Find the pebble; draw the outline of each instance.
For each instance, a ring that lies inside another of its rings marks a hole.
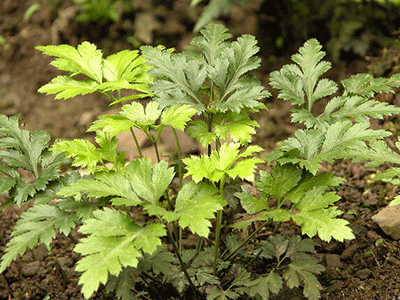
[[[359,243],[355,243],[351,245],[342,252],[341,256],[340,256],[342,260],[346,260],[352,258],[353,256],[357,251],[360,247],[360,245]]]
[[[354,276],[362,280],[364,280],[372,276],[372,271],[369,269],[365,268],[365,269],[360,270],[355,273]]]
[[[376,215],[372,216],[372,220],[388,235],[390,235],[393,239],[398,240],[400,240],[400,206],[396,206],[392,207],[388,206],[383,209],[378,213]]]
[[[325,260],[327,268],[327,269],[342,268],[343,268],[343,264],[339,255],[335,254],[325,254]]]
[[[344,284],[342,281],[338,280],[333,280],[327,290],[330,293],[334,293],[338,292],[343,288]]]
[[[21,272],[23,276],[27,277],[31,277],[35,275],[36,275],[37,271],[38,271],[40,266],[40,262],[38,261],[32,261],[34,262],[25,263],[22,265]]]

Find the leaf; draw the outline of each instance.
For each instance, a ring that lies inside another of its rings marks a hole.
[[[14,260],[21,254],[25,252],[27,248],[32,248],[39,242],[49,247],[53,239],[55,238],[57,229],[65,235],[68,235],[71,229],[75,227],[75,222],[77,221],[76,214],[63,211],[54,206],[43,204],[35,205],[24,212],[21,215],[15,226],[14,230],[4,252],[0,266],[0,273],[4,271],[10,264]]]
[[[373,78],[372,74],[361,73],[352,76],[346,79],[341,82],[344,88],[346,93],[353,95],[358,95],[369,98],[374,96],[377,93],[394,92],[393,88],[400,86],[400,82],[396,76],[389,78]]]
[[[88,167],[89,170],[94,170],[98,163],[102,161],[101,155],[93,144],[87,140],[83,139],[77,139],[69,141],[68,140],[55,142],[55,144],[51,146],[50,150],[59,152],[64,153],[66,157],[74,158],[73,165],[79,167],[83,168]]]
[[[19,128],[18,119],[14,117],[9,117],[0,114],[0,178],[4,178],[1,174],[2,173],[6,176],[0,190],[9,193],[14,202],[20,205],[38,192],[45,189],[47,184],[59,177],[59,171],[58,167],[63,155],[50,153],[48,149],[48,144],[50,137],[47,133],[38,130],[30,132]],[[33,181],[28,183],[22,178],[19,168],[22,168],[32,173],[34,177]]]
[[[172,181],[175,174],[173,168],[168,168],[168,164],[164,161],[162,161],[153,166],[149,158],[142,158],[130,162],[126,169],[127,175],[130,180],[133,189],[138,196],[152,204],[157,204],[157,203]]]
[[[262,162],[260,159],[254,158],[244,159],[238,162],[237,162],[240,158],[248,156],[255,152],[260,152],[262,148],[255,146],[251,146],[240,155],[239,150],[240,144],[236,143],[225,143],[220,147],[219,151],[212,151],[210,156],[203,155],[199,157],[197,156],[192,156],[183,160],[186,166],[188,172],[184,176],[192,176],[193,181],[198,182],[205,178],[209,179],[213,182],[217,182],[227,175],[234,179],[237,177],[244,178],[247,180],[252,180],[255,169],[255,164]]]
[[[230,0],[210,0],[209,4],[206,6],[200,17],[197,21],[193,30],[195,32],[199,31],[201,28],[211,21],[219,17],[220,14],[229,12],[229,10],[231,6],[232,5]]]
[[[187,129],[187,133],[194,138],[205,148],[209,145],[216,140],[217,137],[215,131],[211,132],[209,131],[208,126],[206,122],[202,120],[193,120]]]
[[[79,244],[76,245],[74,250],[84,256],[77,264],[76,270],[82,272],[79,282],[82,286],[82,292],[85,298],[89,298],[98,288],[100,283],[106,284],[109,274],[116,276],[122,271],[122,268],[127,266],[136,267],[138,263],[138,258],[142,256],[141,251],[145,253],[151,253],[155,251],[157,246],[161,244],[160,237],[165,235],[165,229],[163,224],[149,224],[145,227],[141,227],[135,224],[130,217],[118,211],[107,208],[93,212],[95,218],[86,220],[80,228],[79,232],[90,235],[88,237],[81,239]]]
[[[295,187],[299,182],[301,178],[302,172],[299,168],[294,165],[288,164],[283,165],[278,165],[274,167],[270,174],[264,171],[260,173],[260,179],[256,181],[256,186],[258,190],[268,195],[271,195],[277,198],[279,201],[283,196],[285,194]]]
[[[95,45],[88,42],[84,42],[78,46],[77,49],[69,45],[45,46],[38,46],[37,49],[41,50],[44,54],[57,57],[57,59],[52,62],[52,65],[61,70],[69,72],[72,75],[83,74],[98,83],[102,83],[102,52],[97,49]]]
[[[252,281],[246,284],[250,289],[249,295],[253,298],[256,294],[257,295],[261,296],[261,299],[266,300],[270,299],[269,298],[270,292],[277,294],[282,288],[283,287],[283,283],[281,278],[276,272],[272,271],[266,276],[261,276],[255,280]]]
[[[175,207],[175,212],[179,217],[179,224],[181,228],[189,227],[192,232],[203,237],[208,237],[211,225],[210,221],[208,219],[214,218],[214,213],[219,210],[222,210],[226,203],[221,195],[218,195],[218,190],[214,187],[205,183],[197,184],[190,182],[183,186],[177,196]]]
[[[124,132],[129,132],[130,130],[135,124],[133,121],[124,116],[118,115],[106,115],[104,116],[100,116],[98,120],[94,121],[88,130],[90,132],[97,131],[95,132],[100,131],[102,130],[107,133],[112,137],[117,136],[119,133]]]
[[[189,105],[176,105],[168,108],[162,113],[161,118],[161,124],[164,125],[168,125],[176,129],[183,131],[185,128],[188,121],[191,120],[192,116],[197,113],[196,109]]]
[[[134,295],[132,290],[136,283],[138,275],[135,273],[135,269],[131,267],[124,267],[120,273],[116,276],[109,276],[106,285],[106,289],[107,293],[114,291],[116,291],[116,295],[118,299],[126,300],[130,300],[134,299]]]
[[[67,76],[60,75],[54,78],[48,83],[39,88],[37,92],[48,94],[46,95],[52,94],[56,94],[55,99],[66,99],[74,97],[78,95],[84,95],[92,93],[98,91],[98,85],[95,81],[89,80],[85,80],[79,81]]]
[[[133,102],[129,104],[122,106],[122,110],[121,115],[127,118],[132,121],[133,121],[134,125],[142,129],[142,130],[146,130],[149,126],[154,125],[156,121],[161,115],[161,111],[157,102],[153,101],[147,104],[146,109],[144,109],[143,105],[137,102]]]
[[[320,186],[306,192],[301,200],[296,205],[293,211],[292,219],[302,227],[302,233],[306,234],[310,237],[317,235],[323,240],[329,242],[333,238],[342,242],[345,239],[353,239],[354,236],[350,228],[347,226],[348,222],[342,219],[337,219],[335,218],[343,212],[339,212],[335,206],[327,207],[341,198],[332,192],[325,193],[325,187]]]

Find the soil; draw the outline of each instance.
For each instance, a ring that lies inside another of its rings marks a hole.
[[[181,50],[194,35],[192,30],[200,10],[188,6],[190,0],[162,1],[133,1],[136,15],[126,15],[123,21],[103,23],[84,23],[76,21],[77,5],[71,0],[1,0],[0,5],[0,37],[4,39],[0,46],[0,113],[19,116],[27,130],[43,129],[55,137],[63,138],[90,137],[85,132],[90,123],[100,114],[108,110],[108,101],[98,95],[81,97],[65,101],[54,101],[53,97],[37,93],[37,89],[59,73],[49,65],[51,58],[43,56],[34,46],[65,43],[75,46],[86,39],[93,42],[107,54],[121,50],[133,48],[131,36],[140,37],[142,43],[161,44]],[[381,185],[371,186],[367,178],[377,170],[365,168],[362,164],[351,164],[347,161],[338,161],[335,165],[326,167],[347,180],[339,192],[341,199],[337,204],[344,213],[342,217],[349,221],[356,236],[354,240],[342,243],[335,241],[329,243],[318,241],[318,257],[327,270],[319,278],[323,286],[322,299],[339,300],[343,299],[390,300],[400,299],[400,251],[398,242],[385,235],[371,219],[380,209],[387,206],[390,197],[395,191],[393,187]],[[58,234],[52,245],[50,252],[42,245],[29,250],[0,275],[0,300],[13,299],[82,299],[78,282],[79,275],[73,269],[79,255],[72,251],[74,244],[66,237]],[[272,97],[266,101],[269,111],[257,117],[262,129],[257,133],[256,142],[268,150],[273,149],[276,142],[290,136],[296,129],[289,121],[289,105]],[[235,5],[232,13],[223,19],[235,36],[247,33],[259,36],[257,10],[260,4],[256,1],[251,1],[245,9]],[[0,252],[3,251],[18,217],[29,205],[20,208],[15,206],[5,207],[0,213]],[[335,64],[329,76],[336,80],[366,70],[366,63],[363,59]],[[289,60],[288,54],[271,60],[271,56],[262,57],[263,63],[256,75],[266,84],[269,72],[277,69]],[[140,29],[136,21],[140,16],[146,15],[155,23],[151,30]],[[275,299],[304,299],[298,291],[283,291]],[[27,9],[36,3],[41,5],[33,14],[27,16]],[[106,299],[101,290],[93,298]],[[265,49],[271,45],[263,44],[260,48]],[[400,102],[397,94],[392,100]],[[0,201],[5,202],[5,195]]]

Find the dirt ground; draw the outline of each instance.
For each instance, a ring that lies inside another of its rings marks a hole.
[[[100,114],[108,109],[108,101],[102,97],[89,95],[65,101],[54,101],[52,96],[47,96],[37,93],[37,89],[58,74],[54,67],[49,66],[50,59],[33,48],[39,45],[66,43],[74,46],[85,40],[91,41],[108,54],[124,49],[132,49],[133,45],[125,38],[136,33],[145,42],[156,44],[161,43],[179,50],[195,35],[190,31],[200,11],[188,7],[189,0],[163,1],[147,1],[152,4],[136,1],[138,11],[148,15],[156,24],[153,29],[141,32],[134,15],[121,22],[100,25],[77,22],[75,18],[78,12],[72,1],[24,0],[1,0],[0,5],[0,35],[4,40],[0,45],[0,113],[8,115],[19,115],[26,129],[43,129],[50,133],[52,137],[71,138],[87,136],[85,132],[90,123]],[[354,240],[342,243],[334,241],[329,243],[318,241],[318,256],[327,270],[319,278],[323,286],[322,299],[339,300],[343,299],[388,300],[400,299],[400,250],[398,242],[386,236],[370,218],[389,203],[388,197],[396,192],[392,187],[382,185],[370,186],[367,179],[375,170],[341,161],[332,166],[335,173],[347,179],[339,193],[342,198],[337,205],[344,211],[343,218],[349,221],[356,236]],[[58,299],[83,299],[78,284],[78,275],[73,269],[79,255],[72,251],[74,244],[67,238],[60,235],[54,241],[50,253],[42,245],[28,251],[0,275],[0,300],[19,299]],[[289,104],[272,98],[265,101],[270,110],[258,118],[261,128],[256,137],[256,142],[266,149],[273,149],[275,142],[292,135],[296,128],[289,121]],[[235,12],[223,19],[235,35],[246,33],[258,35],[257,3],[248,6],[245,10],[235,6]],[[26,207],[11,206],[0,210],[0,254],[4,249],[18,216]],[[366,70],[365,60],[336,64],[329,76],[335,79],[342,79],[352,74]],[[263,57],[262,67],[257,71],[257,76],[266,83],[270,72],[288,61],[287,57],[276,57],[273,62],[267,57]],[[278,295],[275,299],[304,299],[295,291],[287,291]],[[27,9],[36,3],[41,5],[37,11],[27,17]],[[103,292],[99,290],[94,299],[107,299]],[[394,97],[394,102],[399,102],[400,94]],[[146,5],[152,5],[158,9],[152,10]],[[0,200],[5,201],[5,195]]]

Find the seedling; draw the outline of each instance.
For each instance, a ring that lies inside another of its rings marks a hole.
[[[35,199],[34,205],[21,215],[2,257],[0,272],[4,271],[15,258],[40,242],[49,247],[57,230],[67,236],[77,224],[84,236],[73,249],[81,255],[75,270],[82,273],[79,281],[84,297],[89,298],[102,284],[119,299],[165,299],[165,295],[177,299],[268,299],[271,294],[278,293],[285,283],[289,288],[302,286],[307,299],[319,299],[321,286],[316,277],[324,270],[313,257],[315,243],[311,240],[272,234],[266,239],[258,238],[263,229],[291,220],[299,225],[302,233],[311,237],[318,236],[324,241],[350,239],[354,237],[346,220],[337,218],[341,213],[334,204],[339,198],[334,191],[344,180],[332,174],[319,172],[321,162],[333,163],[337,159],[348,158],[377,166],[390,157],[397,157],[382,140],[390,133],[370,128],[369,119],[400,112],[399,108],[370,99],[376,92],[387,92],[400,85],[398,77],[375,79],[366,74],[359,74],[341,82],[345,92],[330,99],[322,114],[315,116],[312,109],[319,101],[337,92],[337,83],[319,77],[330,68],[330,63],[322,61],[324,53],[316,40],[307,41],[293,57],[295,63],[271,74],[271,85],[279,90],[279,97],[293,103],[292,121],[304,123],[305,129],[299,130],[263,161],[257,154],[264,150],[260,146],[252,144],[252,136],[260,125],[250,116],[266,108],[262,101],[270,93],[249,73],[260,65],[255,38],[246,34],[232,42],[225,26],[213,24],[202,29],[201,36],[191,40],[192,50],[176,54],[171,48],[143,46],[141,52],[126,50],[105,58],[100,50],[86,42],[76,48],[66,45],[37,47],[45,54],[57,57],[51,64],[66,73],[55,78],[38,90],[61,99],[98,92],[110,98],[111,105],[117,105],[121,108],[118,114],[101,116],[88,130],[96,133],[95,144],[85,139],[59,140],[50,146],[48,135],[41,131],[29,132],[19,128],[15,117],[0,116],[0,170],[4,179],[0,187],[0,193],[8,192],[11,200],[18,204]],[[139,158],[127,162],[123,152],[118,151],[117,134],[130,131],[135,142],[134,126],[143,131],[152,143],[158,162],[154,164],[140,153]],[[160,157],[158,144],[162,131],[169,126],[172,130],[177,147],[177,164],[171,165]],[[182,157],[178,135],[179,130],[186,131],[202,145],[206,154]],[[61,174],[57,166],[64,157],[72,159],[72,167],[85,173],[72,171]],[[32,183],[24,182],[20,172],[21,168],[29,171],[36,177]],[[270,164],[271,171],[258,171],[257,165]],[[247,213],[246,218],[237,218],[239,207]],[[257,222],[258,228],[246,234],[253,222]],[[151,97],[147,103],[129,101]],[[132,91],[131,95],[121,97],[121,91]],[[196,242],[188,245],[189,236]]]

